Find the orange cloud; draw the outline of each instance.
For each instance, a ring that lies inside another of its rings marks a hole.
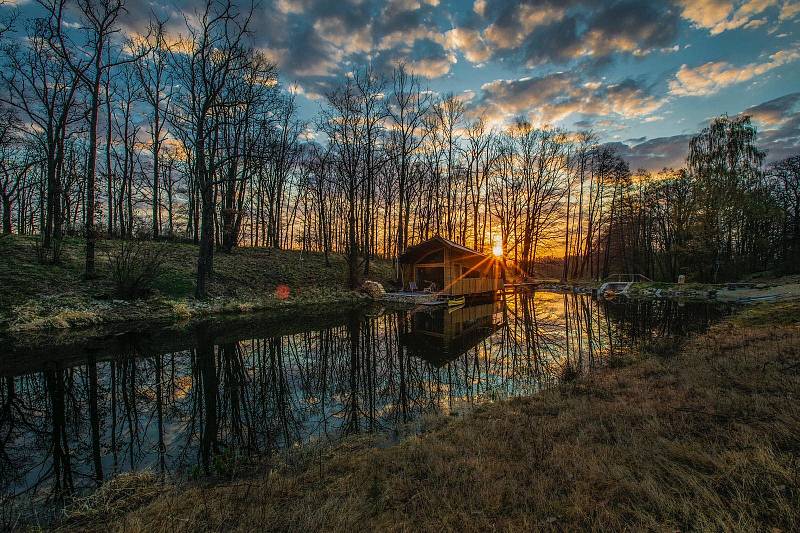
[[[788,51],[779,51],[769,56],[769,60],[762,63],[753,63],[738,67],[724,61],[709,62],[694,68],[683,64],[669,84],[671,94],[679,96],[701,96],[714,94],[723,88],[734,84],[741,83],[762,75],[778,67],[797,60],[800,56],[800,51],[792,50]]]
[[[663,101],[652,96],[637,83],[629,79],[615,84],[595,82],[582,83],[565,72],[537,78],[524,78],[516,80],[497,80],[483,85],[481,98],[477,105],[477,112],[486,113],[489,122],[498,123],[519,115],[525,115],[534,122],[541,124],[553,123],[564,119],[574,113],[599,116],[643,117],[651,114],[663,105]]]
[[[778,4],[778,0],[746,0],[742,2],[735,2],[731,0],[681,0],[683,17],[691,22],[697,27],[707,29],[713,35],[737,28],[751,28],[762,25],[758,22],[754,22],[754,17],[762,13],[768,8]]]

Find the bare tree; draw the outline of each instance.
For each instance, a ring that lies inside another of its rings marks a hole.
[[[147,35],[137,43],[137,53],[139,60],[135,62],[136,71],[144,98],[150,107],[149,133],[152,157],[151,192],[151,232],[154,239],[159,238],[161,225],[160,208],[160,165],[161,147],[166,135],[166,122],[165,118],[172,96],[172,86],[169,82],[167,63],[169,51],[166,43],[165,22],[155,19],[150,25]]]
[[[15,136],[19,128],[7,127],[0,128],[0,200],[2,204],[2,234],[8,234],[12,233],[12,203],[16,200],[23,182],[24,174],[32,164],[28,163],[23,165],[18,152],[21,148]],[[13,114],[7,111],[0,114],[0,122],[10,126],[14,120]]]
[[[404,252],[407,244],[410,209],[410,193],[409,178],[414,154],[424,140],[423,132],[423,122],[431,104],[430,93],[422,91],[418,79],[408,71],[403,63],[394,70],[392,82],[393,91],[388,102],[387,110],[392,122],[392,131],[395,139],[392,144],[394,148],[393,158],[398,168],[398,178],[397,235],[395,252],[398,257]]]
[[[356,209],[358,201],[358,194],[364,179],[362,169],[365,147],[364,123],[360,97],[352,77],[348,77],[342,85],[331,91],[326,96],[328,106],[323,110],[319,125],[320,129],[324,131],[333,146],[333,155],[337,185],[343,192],[346,199],[346,243],[345,248],[348,266],[348,283],[351,288],[356,288],[361,280],[358,271],[358,249]]]
[[[85,275],[92,278],[95,274],[95,248],[97,235],[95,224],[97,155],[98,149],[98,123],[102,94],[102,83],[108,72],[116,66],[137,61],[139,56],[124,55],[118,50],[115,58],[111,58],[112,39],[120,30],[118,19],[120,15],[126,12],[124,0],[75,0],[74,5],[84,39],[83,44],[77,44],[65,29],[64,22],[65,10],[68,6],[67,0],[38,0],[41,5],[51,13],[50,24],[50,42],[53,49],[67,64],[81,83],[85,85],[88,93],[88,155],[86,173],[86,212],[84,221],[86,237]]]
[[[28,29],[28,48],[24,49],[9,45],[3,49],[9,68],[3,69],[2,76],[5,88],[2,98],[3,103],[26,118],[35,128],[25,128],[23,133],[40,147],[45,168],[44,208],[42,214],[43,221],[41,230],[43,248],[50,249],[54,239],[56,243],[52,260],[58,263],[58,244],[62,236],[62,170],[65,142],[70,133],[70,127],[83,118],[77,112],[76,99],[78,85],[75,81],[75,76],[64,60],[54,53],[48,43],[49,31],[47,22],[36,18]]]
[[[214,219],[216,203],[216,179],[219,169],[213,132],[214,118],[229,103],[224,100],[224,91],[230,79],[247,67],[248,51],[244,45],[252,13],[252,6],[249,12],[241,13],[230,0],[221,1],[209,0],[192,21],[186,20],[188,39],[170,53],[170,62],[174,70],[175,79],[181,86],[181,93],[170,113],[174,126],[186,135],[192,158],[191,164],[194,182],[199,192],[201,217],[200,242],[195,293],[197,298],[207,297],[208,280],[213,271],[213,259],[215,230]]]

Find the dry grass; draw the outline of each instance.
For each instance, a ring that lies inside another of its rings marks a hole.
[[[162,486],[158,478],[153,472],[148,471],[122,473],[103,485],[89,496],[75,499],[65,510],[66,520],[72,522],[107,520],[142,506],[161,493]]]
[[[540,395],[486,406],[470,415],[393,446],[376,448],[371,438],[350,438],[336,446],[304,452],[282,466],[248,481],[166,489],[148,504],[117,519],[84,524],[88,529],[126,531],[312,530],[532,530],[764,530],[797,531],[800,526],[800,411],[800,336],[795,303],[781,326],[728,322],[689,342],[680,354],[668,358],[652,357],[626,368],[612,370]]]

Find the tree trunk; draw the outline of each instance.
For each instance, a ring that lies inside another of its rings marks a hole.
[[[358,255],[356,233],[356,221],[355,208],[356,200],[355,185],[351,183],[349,194],[348,237],[348,260],[349,288],[356,289],[359,285],[358,264]]]
[[[153,239],[158,239],[160,231],[160,217],[159,178],[160,132],[160,115],[158,107],[158,101],[154,107],[154,126],[152,154],[153,160],[153,173],[152,177],[153,181],[152,194],[152,233]]]
[[[3,234],[9,234],[12,232],[11,215],[11,200],[10,196],[3,196],[2,199],[3,212],[2,229]]]
[[[196,298],[205,298],[207,295],[207,282],[213,270],[214,234],[214,211],[212,187],[208,185],[201,190],[202,218],[200,232],[200,245],[197,270],[197,282],[195,294]]]
[[[90,278],[95,277],[95,251],[96,243],[95,210],[96,165],[97,155],[97,132],[99,109],[99,102],[101,75],[102,71],[97,64],[95,78],[93,82],[91,101],[91,108],[89,126],[89,147],[87,163],[86,204],[85,226],[86,238],[85,271],[85,277]],[[98,53],[98,63],[102,54]]]

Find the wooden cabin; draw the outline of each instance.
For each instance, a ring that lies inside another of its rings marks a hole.
[[[400,256],[401,278],[404,290],[408,289],[410,282],[414,282],[419,290],[423,290],[432,285],[436,292],[450,296],[473,295],[492,293],[503,288],[502,267],[500,260],[491,255],[483,254],[442,237],[437,236],[409,248]]]

